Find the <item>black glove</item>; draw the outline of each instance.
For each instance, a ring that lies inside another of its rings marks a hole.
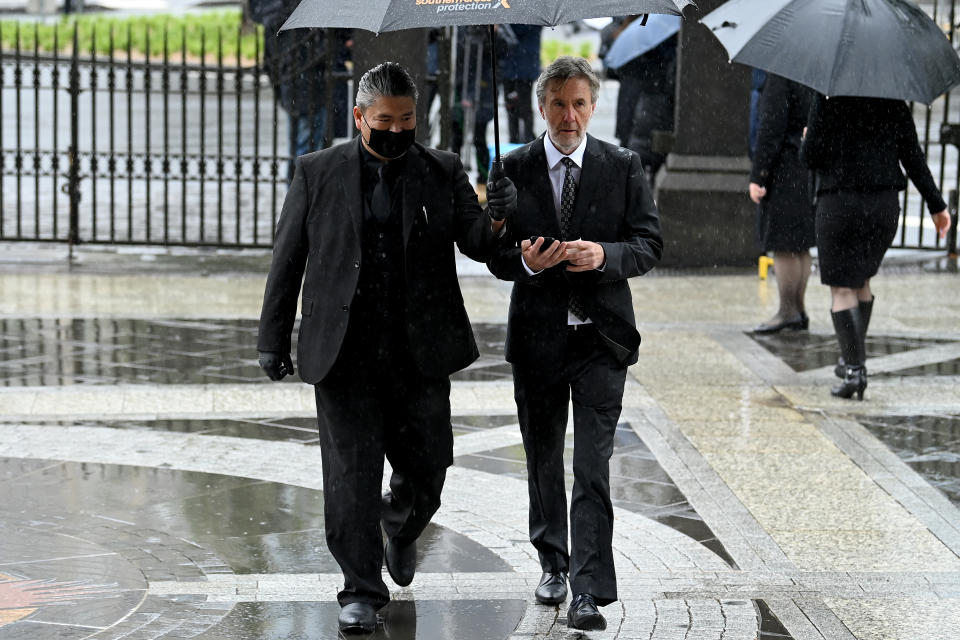
[[[282,379],[287,375],[292,375],[295,371],[289,354],[283,355],[276,352],[259,352],[259,365],[266,373],[271,380],[278,381]]]
[[[495,162],[490,172],[487,187],[487,203],[490,216],[495,220],[503,220],[513,213],[517,206],[517,190],[512,181],[503,174],[502,164]]]

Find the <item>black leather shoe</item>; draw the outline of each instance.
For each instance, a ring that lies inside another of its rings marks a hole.
[[[537,602],[547,605],[557,605],[566,600],[567,594],[566,573],[562,572],[544,572],[534,594]]]
[[[762,324],[756,327],[751,331],[755,334],[768,334],[777,333],[786,330],[797,331],[809,328],[809,317],[805,318],[805,314],[800,314],[788,320],[782,320],[779,322],[771,324]]]
[[[412,581],[415,574],[417,558],[416,541],[412,542],[403,547],[398,547],[392,540],[388,540],[384,550],[385,563],[389,574],[395,583],[401,587],[408,586]]]
[[[588,631],[593,630],[606,630],[606,620],[598,610],[592,595],[584,593],[575,595],[567,613],[567,624],[569,628]]]
[[[339,615],[338,622],[340,632],[344,634],[369,634],[375,632],[377,620],[376,610],[372,605],[362,602],[355,602],[343,606]]]

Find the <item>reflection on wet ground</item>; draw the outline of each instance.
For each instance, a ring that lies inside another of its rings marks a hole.
[[[204,547],[223,561],[225,570],[238,573],[336,573],[340,571],[325,545],[322,491],[244,478],[158,468],[0,459],[0,473],[5,491],[3,513],[54,513],[65,526],[73,519],[86,522],[87,514],[94,514],[109,528],[111,522],[135,522],[141,529],[161,531]],[[419,568],[423,572],[478,571],[494,572],[510,570],[504,561],[480,545],[449,530],[431,525],[421,538]],[[150,580],[173,579],[178,577],[165,572],[149,575]],[[77,556],[65,549],[58,557]]]
[[[950,499],[953,504],[960,507],[960,415],[940,416],[905,416],[863,417],[857,418],[873,435],[882,441],[907,464]]]
[[[481,640],[507,637],[525,610],[526,604],[523,600],[461,600],[455,601],[409,600],[391,602],[378,613],[378,625],[375,633],[362,636],[365,640],[437,640],[443,638]],[[257,602],[238,604],[219,626],[201,636],[204,640],[330,640],[340,609],[337,603]]]
[[[629,424],[621,423],[616,432],[614,453],[610,463],[611,496],[614,505],[643,515],[670,527],[700,542],[734,566],[726,551]],[[104,427],[137,430],[154,430],[295,442],[313,446],[317,442],[315,418],[284,418],[256,419],[211,419],[85,421],[37,422],[45,425]],[[246,521],[234,523],[224,516],[224,522],[215,521],[215,528],[222,533],[233,532],[230,541],[221,541],[222,553],[231,558],[251,558],[231,566],[242,572],[286,571],[290,569],[272,566],[260,551],[262,535],[273,541],[270,546],[286,548],[295,554],[324,544],[322,532],[322,497],[317,495],[312,510],[321,521],[294,526],[298,533],[293,540],[283,532],[262,532]],[[212,498],[193,497],[194,511],[220,515],[229,503],[229,511],[244,514],[255,524],[260,518],[253,506],[261,493],[262,504],[279,504],[267,483],[251,483],[232,489],[234,479],[225,478],[214,485],[220,507],[212,503]],[[458,456],[456,466],[514,477],[526,481],[525,453],[521,444]],[[454,416],[453,421],[454,436],[517,424],[514,416],[475,416]],[[97,495],[124,509],[124,488],[129,481],[117,476],[112,486],[120,493]],[[566,485],[572,486],[573,435],[565,443]],[[182,517],[180,506],[173,511],[161,501],[151,507],[166,516]],[[127,474],[152,478],[154,470],[132,468]],[[134,479],[135,494],[141,497],[140,481]],[[274,515],[261,514],[271,525],[276,524]],[[250,527],[254,527],[253,542],[246,541]],[[292,494],[309,493],[306,489],[291,489]],[[328,567],[311,569],[318,572],[332,570]],[[236,536],[240,524],[244,535]],[[187,494],[194,495],[198,490],[191,488]],[[445,539],[443,545],[456,544]],[[196,531],[183,534],[197,536]]]
[[[660,465],[653,454],[628,424],[620,423],[616,432],[613,455],[610,462],[610,485],[612,501],[614,505],[643,515],[668,526],[696,540],[734,566],[735,564],[711,531]],[[455,461],[456,466],[508,476],[525,481],[527,477],[524,447],[519,444],[490,451],[458,456]],[[567,487],[572,487],[573,435],[568,433],[564,455]]]
[[[198,384],[263,382],[264,376],[257,364],[256,344],[258,325],[256,320],[240,319],[195,320],[111,318],[106,319],[0,318],[0,386],[52,386],[76,384]],[[506,326],[498,324],[479,324],[474,326],[481,358],[469,368],[452,376],[453,380],[501,380],[510,378],[510,367],[502,360]],[[296,353],[296,329],[291,352]],[[299,378],[288,378],[285,382],[299,382]]]
[[[805,332],[783,332],[769,335],[748,333],[750,337],[780,359],[795,371],[801,372],[835,365],[839,354],[836,338],[833,334],[820,334]],[[866,346],[868,358],[875,358],[954,342],[950,340],[867,335]],[[907,376],[942,375],[960,375],[960,359],[900,370],[888,375]]]

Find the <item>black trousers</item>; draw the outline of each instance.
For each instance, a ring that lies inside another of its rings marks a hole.
[[[381,517],[386,535],[402,547],[418,538],[438,508],[447,467],[452,463],[453,438],[450,418],[449,379],[424,378],[404,354],[399,357],[381,351],[373,358],[362,355],[365,350],[345,348],[327,379],[315,386],[324,488],[324,509],[327,546],[344,574],[344,589],[337,594],[340,605],[363,601],[379,608],[389,602],[389,592],[381,576],[383,557]],[[385,456],[394,470],[390,482],[391,499],[382,499],[381,492]]]
[[[601,607],[618,599],[612,548],[613,514],[609,483],[609,461],[613,451],[615,431],[621,413],[626,371],[609,352],[594,328],[589,325],[576,329],[568,329],[568,343],[563,366],[558,371],[514,364],[515,394],[521,431],[527,458],[529,501],[530,540],[538,551],[543,571],[569,571],[572,593],[591,593]],[[572,500],[569,513],[570,551],[568,547],[567,507],[563,457],[569,403],[572,398],[574,437]]]

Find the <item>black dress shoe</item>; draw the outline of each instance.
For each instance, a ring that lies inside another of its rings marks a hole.
[[[777,333],[786,330],[790,330],[797,331],[809,328],[809,317],[805,318],[805,314],[799,314],[790,319],[771,324],[761,324],[753,329],[751,333],[758,334],[768,334]]]
[[[369,634],[375,632],[377,620],[376,610],[372,605],[362,602],[355,602],[343,606],[339,615],[338,622],[340,632],[344,634]]]
[[[567,624],[569,628],[588,631],[593,630],[606,630],[606,620],[598,610],[592,595],[584,593],[575,595],[567,613]]]
[[[391,540],[387,540],[384,552],[385,562],[389,575],[398,586],[405,587],[411,583],[415,574],[417,558],[416,541],[412,542],[401,548]]]
[[[534,594],[537,602],[547,605],[557,605],[561,603],[566,599],[567,595],[566,573],[562,572],[544,572]]]

